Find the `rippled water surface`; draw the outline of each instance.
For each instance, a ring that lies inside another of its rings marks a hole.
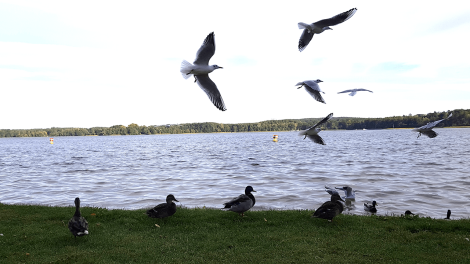
[[[450,208],[453,218],[470,217],[470,161],[470,129],[462,128],[435,129],[440,135],[433,140],[423,136],[417,139],[417,134],[409,130],[323,131],[321,134],[327,145],[323,146],[297,136],[297,132],[278,132],[279,142],[272,142],[273,132],[249,133],[90,137],[56,137],[52,146],[47,138],[0,138],[0,202],[9,204],[26,203],[60,206],[73,205],[74,198],[80,196],[83,205],[100,207],[134,209],[150,207],[162,202],[169,193],[174,194],[181,204],[188,207],[222,207],[222,203],[242,193],[247,185],[253,185],[257,202],[254,209],[315,209],[323,202],[329,200],[329,196],[324,190],[325,185],[338,187],[348,185],[357,190],[356,200],[349,209],[349,213],[364,214],[362,203],[377,200],[379,214],[402,214],[406,209],[424,216],[442,218]]]

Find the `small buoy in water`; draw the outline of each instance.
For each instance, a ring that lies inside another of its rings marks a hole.
[[[53,140],[55,139],[51,138],[50,139],[50,144],[53,144]]]
[[[277,142],[278,140],[278,135],[273,135],[273,142]]]

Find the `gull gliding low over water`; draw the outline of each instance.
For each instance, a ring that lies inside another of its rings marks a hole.
[[[430,122],[427,124],[418,128],[413,129],[412,131],[419,132],[417,139],[422,133],[430,138],[434,138],[437,137],[438,134],[434,131],[432,129],[441,122],[445,120],[450,118],[452,115],[452,113],[450,113],[450,115],[446,118],[432,122]]]
[[[215,52],[215,48],[214,31],[207,36],[202,45],[197,52],[195,62],[194,60],[194,65],[184,60],[181,65],[180,71],[185,79],[187,79],[192,75],[194,75],[195,79],[199,86],[207,95],[211,101],[219,110],[224,111],[226,110],[226,108],[221,95],[215,83],[209,78],[208,74],[217,69],[222,69],[222,67],[215,65],[208,65],[209,61]]]
[[[313,126],[305,130],[300,131],[299,134],[299,135],[303,135],[305,136],[304,139],[307,137],[313,141],[314,142],[320,144],[325,145],[325,144],[323,140],[318,134],[321,130],[319,127],[320,126],[328,121],[333,115],[333,113],[330,113],[329,115]],[[327,190],[326,190],[327,192],[329,191]]]
[[[365,89],[361,88],[357,88],[355,89],[351,89],[340,92],[338,92],[338,94],[343,93],[349,93],[349,96],[353,96],[359,91],[367,91],[373,93],[372,91]]]
[[[297,83],[296,85],[300,85],[301,86],[296,89],[298,89],[302,88],[304,86],[306,91],[316,100],[322,103],[326,104],[326,103],[320,93],[324,93],[320,88],[318,84],[319,83],[324,81],[322,81],[318,79],[316,80],[309,80],[302,82]]]
[[[303,51],[305,49],[312,39],[314,34],[319,34],[326,30],[332,30],[329,26],[334,26],[344,22],[353,16],[357,10],[356,8],[352,8],[352,9],[327,19],[320,20],[311,24],[300,22],[298,24],[298,29],[304,29],[299,41],[298,47],[299,51]]]

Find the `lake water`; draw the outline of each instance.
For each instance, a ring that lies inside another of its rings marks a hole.
[[[131,209],[148,208],[164,201],[167,194],[171,193],[186,207],[208,207],[221,208],[223,203],[242,193],[247,185],[254,186],[257,203],[253,209],[315,209],[330,198],[324,190],[325,185],[340,187],[348,185],[356,190],[356,201],[349,207],[348,213],[364,214],[363,203],[377,200],[379,214],[401,214],[410,209],[413,213],[436,218],[444,218],[448,209],[452,209],[452,218],[470,218],[470,165],[470,128],[437,128],[439,136],[433,139],[422,136],[417,139],[417,133],[408,130],[324,131],[320,133],[327,145],[319,145],[298,136],[298,132],[277,132],[128,136],[82,137],[55,137],[53,145],[49,144],[49,138],[0,138],[0,202],[7,204],[37,204],[59,206],[71,206],[75,197],[79,196],[85,206],[105,207],[111,209]],[[272,142],[273,133],[279,135],[279,142]]]

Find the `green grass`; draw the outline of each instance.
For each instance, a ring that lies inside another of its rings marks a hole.
[[[307,210],[269,211],[249,211],[244,218],[237,214],[213,209],[195,209],[179,208],[175,215],[166,219],[153,219],[146,216],[144,210],[113,210],[85,207],[81,210],[89,223],[89,236],[74,238],[66,226],[74,211],[74,207],[54,207],[26,205],[0,205],[0,255],[0,263],[208,263],[379,263],[383,262],[402,263],[470,263],[470,220],[438,220],[429,218],[409,217],[339,215],[331,224],[322,219],[311,218],[312,211]]]

